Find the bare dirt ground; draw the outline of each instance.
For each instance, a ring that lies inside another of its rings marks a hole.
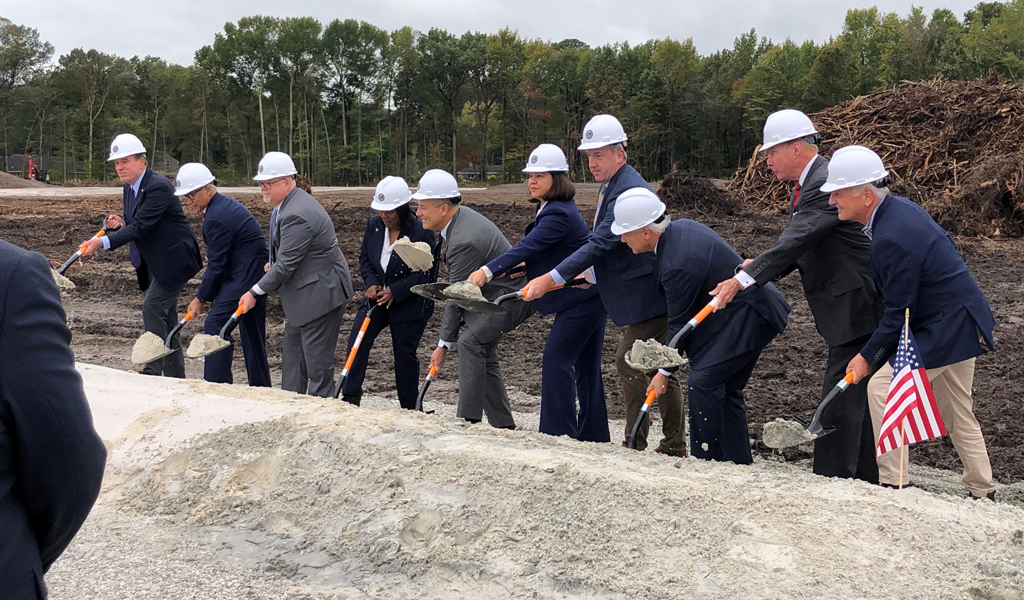
[[[1024,313],[1021,257],[1024,253],[1024,240],[964,238],[957,240],[969,267],[988,297],[996,318],[997,350],[978,359],[975,381],[975,411],[984,431],[997,481],[1008,484],[1024,480],[1024,427],[1017,384],[1024,355]],[[130,361],[131,346],[142,332],[140,310],[142,298],[125,249],[88,258],[70,267],[66,274],[78,286],[63,298],[74,336],[73,346],[79,361],[136,371]],[[788,330],[765,350],[747,389],[748,417],[756,451],[768,456],[776,453],[759,442],[763,424],[779,416],[810,416],[820,397],[820,375],[824,370],[825,345],[817,334],[800,287],[799,276],[794,273],[778,285],[793,307]],[[80,196],[71,188],[61,197],[0,197],[0,238],[42,253],[56,266],[73,253],[79,242],[95,233],[107,213],[121,211],[119,196]],[[551,320],[536,316],[506,336],[499,348],[503,371],[516,411],[527,412],[539,410],[540,358]],[[363,289],[357,266],[359,245],[369,214],[369,190],[333,190],[316,194],[332,215],[343,250],[354,275],[357,294]],[[532,205],[525,200],[525,186],[510,185],[489,190],[467,189],[464,201],[494,221],[513,243],[519,239],[532,215]],[[704,221],[746,256],[753,256],[770,246],[786,224],[786,216],[749,213]],[[370,355],[364,391],[394,398],[394,377],[388,332],[383,332]],[[915,464],[959,471],[961,467],[949,439],[918,444],[910,454]],[[622,403],[614,373],[613,352],[621,337],[620,330],[609,323],[605,341],[604,360],[610,417],[623,418]],[[268,349],[275,386],[280,384],[280,345],[284,316],[277,299],[271,297],[268,315]],[[450,359],[429,392],[433,401],[456,402],[458,362]],[[268,227],[269,213],[257,194],[232,192],[253,211],[265,231]],[[578,201],[586,219],[592,218],[597,185],[578,184]],[[436,311],[420,345],[424,362],[437,338],[440,311]],[[188,377],[202,378],[202,360],[186,359]],[[786,460],[802,460],[811,456],[804,448],[784,451]],[[182,312],[199,282],[195,278],[182,295]],[[184,328],[186,341],[201,330],[201,319]],[[351,301],[343,326],[347,334],[357,302]],[[240,358],[235,361],[235,382],[246,380]],[[347,348],[340,344],[335,358],[342,364]],[[200,219],[192,217],[197,232],[201,231]]]

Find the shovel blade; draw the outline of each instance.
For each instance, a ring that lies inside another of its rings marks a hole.
[[[435,283],[419,284],[411,287],[410,291],[420,296],[436,301],[444,302],[449,299],[448,297],[443,294],[443,290],[447,288],[450,284],[446,283],[439,282]]]

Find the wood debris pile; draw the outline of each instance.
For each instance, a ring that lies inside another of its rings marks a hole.
[[[666,205],[668,212],[672,218],[697,218],[724,215],[732,215],[742,210],[742,204],[737,197],[716,186],[712,180],[687,172],[673,171],[665,177],[657,194]]]

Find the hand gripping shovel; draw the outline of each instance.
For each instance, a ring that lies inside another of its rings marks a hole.
[[[414,409],[420,412],[424,412],[423,407],[423,401],[427,390],[435,375],[437,370],[436,366],[432,365],[420,389]]]
[[[669,347],[673,348],[677,348],[679,343],[695,329],[714,309],[717,304],[717,297],[716,297],[684,325],[684,327],[670,340]],[[633,427],[628,442],[627,447],[631,449],[636,449],[636,437],[649,413],[650,408],[656,397],[656,392],[652,389],[648,393],[644,403],[641,408]]]
[[[809,424],[805,421],[796,417],[791,417],[787,420],[778,420],[765,424],[765,430],[762,439],[766,446],[778,449],[799,445],[813,440],[833,432],[835,428],[824,428],[821,423],[822,416],[828,405],[852,384],[853,374],[851,371],[831,389],[818,406]],[[789,423],[795,423],[800,427],[797,427]]]
[[[461,307],[471,312],[486,313],[502,313],[506,310],[502,305],[503,303],[514,300],[531,301],[525,297],[522,289],[518,291],[502,295],[496,298],[493,302],[486,300],[468,300],[447,298],[452,300]],[[580,278],[572,280],[564,284],[553,286],[549,291],[588,284],[588,280]]]
[[[353,345],[349,352],[346,362],[342,370],[335,392],[335,399],[342,397],[342,389],[361,344],[362,341],[370,323],[372,312],[379,306],[375,303],[371,303],[370,307],[365,316]]]
[[[64,263],[54,271],[62,276],[66,270],[79,258],[80,258],[85,250],[85,246],[80,246],[76,252]],[[97,238],[102,238],[105,234],[105,230],[101,229],[92,237]]]
[[[240,301],[238,307],[221,329],[217,337],[205,334],[200,334],[194,337],[187,352],[187,356],[191,358],[203,357],[223,350],[232,344],[228,341],[227,336],[240,317],[246,312]]]

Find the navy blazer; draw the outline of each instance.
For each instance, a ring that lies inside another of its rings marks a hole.
[[[587,242],[592,235],[574,200],[547,202],[526,228],[526,234],[513,248],[486,264],[491,273],[496,277],[506,272],[520,263],[525,262],[527,278],[531,280],[549,272]],[[549,293],[533,302],[535,309],[545,315],[559,312],[591,298],[599,292],[594,286],[588,289],[567,288]]]
[[[977,356],[984,351],[979,336],[991,350],[994,346],[993,336],[994,319],[985,296],[969,272],[958,252],[951,236],[935,222],[925,210],[905,198],[888,195],[875,210],[870,251],[873,273],[884,303],[884,313],[880,323],[860,353],[869,363],[876,366],[893,354],[904,325],[906,308],[910,309],[910,325],[925,368],[936,368],[957,363]]]
[[[49,265],[43,257],[0,240],[0,582],[3,598],[11,600],[46,600],[47,594],[42,575],[66,548],[86,518],[99,493],[106,456],[104,445],[93,427],[92,417],[70,345],[71,336]]]
[[[692,318],[713,299],[708,293],[720,282],[733,276],[736,265],[742,262],[740,255],[714,231],[696,221],[681,219],[671,223],[659,239],[656,251],[661,283],[667,300],[669,322],[666,343]],[[760,350],[786,328],[790,306],[773,284],[769,283],[761,287],[753,286],[739,292],[723,310],[709,315],[681,344],[680,350],[685,350],[692,369],[709,367],[754,350]]]
[[[236,301],[263,277],[263,268],[269,259],[269,252],[262,230],[254,216],[241,204],[231,197],[216,193],[206,207],[203,220],[203,237],[207,251],[207,268],[195,297],[203,301]]]
[[[129,185],[123,185],[123,209],[126,226],[108,235],[111,250],[134,241],[142,258],[144,267],[164,289],[174,289],[183,285],[202,268],[202,260],[199,246],[190,223],[184,214],[180,201],[174,194],[174,188],[167,178],[147,168],[143,176],[134,211],[129,211],[128,196]]]
[[[604,199],[597,213],[597,224],[589,241],[556,267],[557,273],[567,281],[575,277],[592,265],[595,269],[598,290],[605,308],[612,321],[619,326],[636,323],[666,314],[665,300],[660,293],[654,255],[648,253],[634,254],[628,246],[621,242],[621,236],[611,233],[611,226],[614,221],[614,202],[623,191],[637,187],[651,189],[642,176],[629,165],[623,165],[605,186]]]
[[[376,285],[388,288],[395,300],[388,309],[388,319],[395,322],[407,322],[430,319],[434,309],[434,302],[410,292],[412,286],[435,281],[437,270],[437,259],[435,255],[435,266],[427,272],[413,271],[401,258],[398,254],[393,252],[386,270],[382,268],[380,260],[386,228],[378,215],[374,214],[369,218],[366,231],[362,241],[359,258],[360,272],[366,288]],[[413,242],[424,242],[430,245],[433,254],[436,247],[434,232],[424,229],[419,218],[413,217],[412,223],[408,231],[404,230],[400,232],[399,237],[408,237]]]

